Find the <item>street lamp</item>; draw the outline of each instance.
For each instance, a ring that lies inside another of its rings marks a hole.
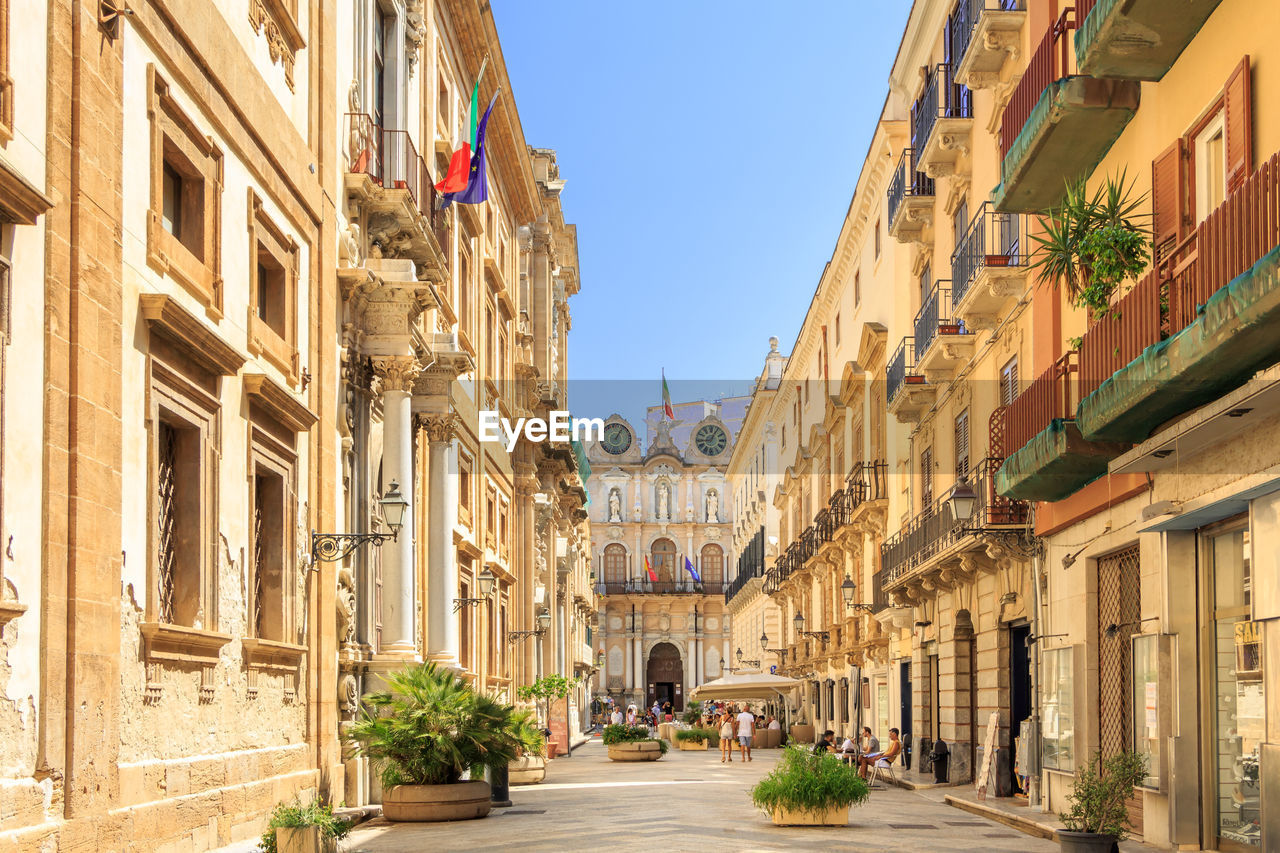
[[[539,627],[533,630],[514,631],[510,631],[507,638],[509,644],[514,644],[530,636],[541,636],[545,634],[550,626],[551,620],[551,616],[549,612],[544,611],[538,615],[537,620]],[[603,666],[603,652],[601,652],[601,660]]]
[[[950,506],[954,518],[960,522],[966,522],[971,519],[977,500],[977,495],[972,486],[968,484],[967,480],[963,475],[952,488],[946,501]]]
[[[767,633],[762,633],[760,640],[760,645],[763,651],[767,653],[773,653],[781,655],[785,655],[786,649],[784,648],[772,648],[768,647],[768,640]]]
[[[351,554],[362,544],[371,544],[380,546],[387,541],[395,541],[402,526],[405,512],[409,504],[401,493],[397,482],[393,479],[387,492],[379,502],[383,521],[391,532],[353,533],[322,533],[312,532],[311,553],[313,563],[341,561]]]
[[[759,668],[761,664],[760,659],[745,659],[742,649],[739,647],[736,651],[736,658],[739,664],[743,666],[749,666]]]
[[[793,621],[793,623],[797,634],[804,637],[811,637],[818,638],[825,642],[829,639],[829,631],[808,631],[804,630],[805,621],[803,615],[798,611]]]
[[[841,585],[841,592],[847,608],[853,605],[853,598],[855,593],[856,587],[854,583],[847,574],[845,579]]]
[[[497,579],[491,570],[486,567],[477,577],[480,593],[480,597],[460,598],[453,598],[454,612],[458,611],[464,606],[474,606],[489,599]]]

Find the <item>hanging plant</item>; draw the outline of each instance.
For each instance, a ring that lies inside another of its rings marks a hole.
[[[1036,244],[1032,253],[1032,268],[1056,286],[1065,287],[1072,304],[1089,310],[1091,319],[1098,320],[1109,310],[1116,292],[1124,282],[1141,274],[1146,268],[1151,243],[1147,222],[1150,216],[1142,211],[1148,198],[1146,193],[1134,197],[1134,184],[1123,171],[1118,178],[1109,178],[1090,195],[1083,179],[1068,183],[1062,204],[1038,216],[1042,233],[1030,235]]]

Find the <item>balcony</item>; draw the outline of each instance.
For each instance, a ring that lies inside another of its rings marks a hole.
[[[1006,311],[1011,308],[1027,287],[1029,266],[1028,247],[1024,244],[1025,220],[1021,215],[997,211],[984,201],[952,255],[952,313],[968,330],[994,329]]]
[[[603,583],[598,585],[597,590],[600,595],[724,595],[730,585],[719,582],[697,584],[690,577],[679,581],[651,581],[646,578],[635,578],[628,581],[619,583]]]
[[[374,124],[370,115],[349,112],[346,117],[349,161],[343,181],[347,199],[360,213],[361,225],[372,247],[376,245],[383,258],[409,258],[432,278],[443,278],[447,262],[448,231],[447,216],[436,208],[437,195],[430,173],[406,131],[385,129]]]
[[[891,592],[911,580],[929,576],[933,588],[956,580],[958,570],[945,559],[982,546],[981,534],[997,532],[1015,532],[1025,528],[1028,508],[1027,503],[1002,496],[996,490],[995,481],[1001,460],[988,457],[973,467],[966,478],[978,496],[971,517],[967,522],[960,522],[953,516],[945,493],[936,497],[928,507],[881,545],[881,559],[884,591]]]
[[[1021,30],[1026,18],[1025,3],[1020,0],[959,0],[953,14],[950,30],[950,58],[955,68],[954,77],[957,82],[975,90],[994,87],[1000,81],[1006,65],[1016,61],[1021,46]]]
[[[759,578],[763,578],[767,575],[762,568],[756,570],[740,572],[734,580],[726,585],[724,593],[725,603],[727,604],[753,580]]]
[[[925,241],[925,230],[932,224],[935,186],[934,181],[918,168],[915,149],[909,148],[902,152],[887,193],[887,204],[890,235],[900,242]]]
[[[872,582],[871,613],[878,613],[888,608],[890,603],[885,587],[885,571],[882,569],[873,573]]]
[[[972,96],[967,87],[954,82],[951,65],[942,62],[928,72],[921,96],[913,107],[913,145],[920,151],[916,167],[933,179],[967,173],[963,158],[967,158],[971,148],[971,130],[973,122]]]
[[[1074,72],[1070,37],[1075,28],[1075,9],[1066,9],[1041,39],[1003,113],[999,138],[1002,160],[1000,185],[992,192],[994,207],[1003,212],[1040,212],[1060,202],[1066,182],[1093,171],[1139,106],[1139,82],[1081,76]]]
[[[1078,355],[1073,351],[1063,356],[1029,386],[1002,412],[1005,446],[1014,449],[997,473],[996,491],[1003,496],[1025,500],[1055,501],[1066,497],[1106,472],[1109,461],[1124,452],[1127,446],[1106,442],[1090,442],[1082,438],[1075,422],[1078,393]]]
[[[1182,243],[1174,247],[1110,312],[1084,335],[1080,354],[1081,400],[1076,420],[1085,439],[1135,443],[1145,439],[1155,428],[1244,384],[1255,372],[1280,360],[1280,339],[1274,332],[1280,320],[1280,219],[1275,212],[1275,200],[1280,197],[1280,156],[1278,152],[1239,186]]]
[[[1221,0],[1179,0],[1079,0],[1076,4],[1079,28],[1074,37],[1075,54],[1081,73],[1092,76],[1131,80],[1158,81],[1163,77],[1217,7]]]
[[[934,284],[917,314],[914,323],[914,337],[916,349],[916,370],[924,375],[928,384],[937,384],[951,380],[958,369],[972,357],[975,339],[962,323],[954,318],[952,308],[952,292],[949,280],[940,280]]]
[[[916,368],[914,338],[904,337],[888,363],[886,373],[887,408],[901,423],[918,423],[921,414],[933,405],[937,389],[927,384],[924,375]]]

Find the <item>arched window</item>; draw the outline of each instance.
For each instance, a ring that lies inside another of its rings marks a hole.
[[[676,551],[675,543],[669,539],[663,538],[655,541],[652,546],[650,563],[660,582],[671,582],[674,578]]]
[[[723,549],[718,544],[707,544],[701,549],[700,564],[700,575],[705,586],[713,593],[718,590],[712,588],[724,583],[724,564]]]
[[[613,542],[605,547],[603,555],[604,582],[608,585],[623,585],[626,581],[626,551],[623,545]]]

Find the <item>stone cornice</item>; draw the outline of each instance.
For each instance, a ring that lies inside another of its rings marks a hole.
[[[43,191],[29,181],[6,160],[0,157],[0,220],[16,224],[33,225],[39,216],[50,208],[53,203]]]
[[[163,337],[195,362],[216,374],[234,376],[247,358],[221,339],[214,330],[210,329],[168,294],[153,294],[140,295],[141,312],[151,334]]]
[[[263,373],[244,374],[243,380],[246,394],[281,424],[296,432],[306,432],[317,422],[318,417],[280,385]]]

